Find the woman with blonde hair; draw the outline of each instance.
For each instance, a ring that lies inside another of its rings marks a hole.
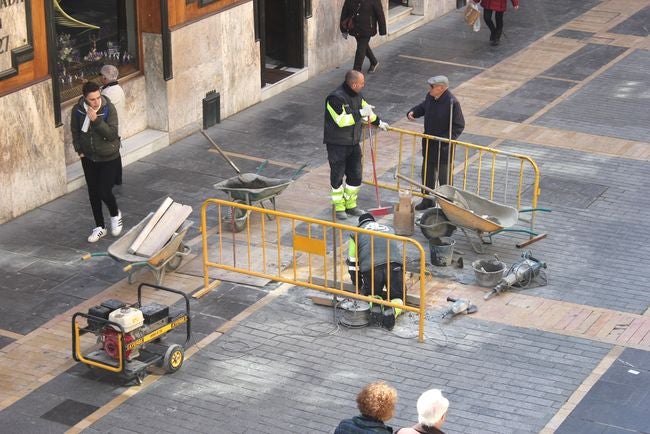
[[[397,390],[383,382],[379,381],[365,386],[359,393],[356,398],[357,406],[361,414],[350,419],[342,420],[333,434],[355,434],[378,433],[393,433],[393,429],[384,423],[393,417],[397,400]]]

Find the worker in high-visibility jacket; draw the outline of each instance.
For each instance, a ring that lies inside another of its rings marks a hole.
[[[361,91],[365,84],[365,77],[360,71],[351,70],[346,73],[345,82],[328,95],[325,105],[324,122],[324,143],[327,148],[330,169],[331,199],[335,208],[337,220],[345,220],[349,216],[359,216],[365,212],[357,207],[357,199],[362,180],[361,150],[360,143],[363,124],[367,122],[369,129],[371,124],[377,126],[385,131],[389,125],[381,120],[373,111],[373,107],[364,100]]]
[[[398,241],[381,237],[377,237],[364,233],[355,233],[351,235],[348,256],[348,269],[353,284],[359,287],[363,295],[387,299],[390,292],[390,300],[394,303],[403,304],[404,291],[403,284],[403,256],[402,249]],[[371,214],[365,213],[358,218],[358,227],[373,231],[394,234],[394,228],[377,222]],[[381,320],[382,325],[391,331],[394,326],[395,320],[403,310],[399,308],[384,307]],[[374,314],[381,305],[375,305],[372,310]]]

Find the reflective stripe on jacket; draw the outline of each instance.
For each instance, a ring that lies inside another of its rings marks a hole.
[[[331,145],[345,145],[350,146],[358,144],[361,139],[363,120],[359,114],[359,110],[367,105],[361,94],[355,93],[348,85],[344,83],[335,90],[327,97],[324,118],[324,143]],[[370,120],[373,123],[378,124],[378,118],[375,114]]]

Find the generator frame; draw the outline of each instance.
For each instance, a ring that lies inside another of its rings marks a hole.
[[[142,283],[137,288],[138,302],[129,306],[138,308],[142,307],[142,290],[144,286],[181,295],[185,301],[185,311],[173,317],[169,317],[170,321],[164,325],[131,342],[126,343],[124,336],[127,334],[121,325],[109,320],[82,312],[76,312],[72,317],[72,353],[74,360],[92,368],[97,368],[121,375],[130,380],[134,380],[138,385],[142,384],[149,367],[155,365],[162,366],[169,373],[177,371],[181,366],[184,360],[184,351],[188,347],[191,336],[190,300],[187,294],[178,290],[154,284]],[[83,334],[91,333],[100,337],[103,329],[108,325],[116,331],[118,356],[116,360],[107,355],[103,348],[84,354],[81,349],[80,338]],[[186,340],[182,345],[178,344],[167,345],[159,341],[161,337],[181,325],[185,325],[186,331]],[[139,355],[131,360],[125,358],[127,351],[139,349]],[[86,318],[88,324],[84,327],[80,327],[78,318]],[[92,328],[87,325],[92,322],[96,325]]]

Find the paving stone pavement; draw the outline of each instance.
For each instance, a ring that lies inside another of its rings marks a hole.
[[[155,426],[170,432],[213,432],[212,420],[224,421],[219,432],[332,432],[332,421],[355,412],[354,396],[369,381],[383,378],[398,389],[400,400],[394,424],[401,427],[416,419],[414,404],[422,390],[438,386],[454,397],[453,405],[445,428],[446,432],[482,432],[505,433],[539,431],[611,347],[570,337],[472,320],[468,317],[446,322],[439,320],[441,310],[432,311],[426,326],[427,342],[423,344],[399,336],[414,336],[417,322],[403,317],[392,335],[376,328],[351,330],[334,326],[331,308],[314,306],[306,296],[308,291],[294,286],[285,295],[239,324],[231,333],[207,346],[174,375],[166,377],[94,425],[93,429],[103,433],[114,427],[129,430],[135,417],[139,417],[143,426]]]
[[[224,282],[213,292],[193,304],[194,344],[182,369],[173,375],[150,375],[142,387],[128,387],[114,377],[69,362],[55,366],[53,352],[68,351],[69,313],[125,278],[120,265],[106,257],[80,262],[83,252],[105,250],[114,239],[107,237],[91,247],[84,241],[92,224],[85,189],[80,189],[0,226],[0,368],[0,420],[3,432],[220,432],[332,432],[339,420],[355,414],[354,396],[370,380],[385,379],[399,390],[399,404],[392,426],[410,425],[416,420],[415,401],[425,388],[441,387],[452,403],[445,431],[453,433],[649,432],[649,344],[638,348],[541,330],[524,321],[516,327],[497,317],[487,320],[469,316],[440,321],[440,304],[427,311],[426,343],[415,342],[415,318],[403,316],[392,334],[375,328],[351,330],[335,326],[332,309],[312,305],[306,289],[274,284],[261,287]],[[554,210],[538,217],[537,228],[550,236],[530,248],[548,263],[549,284],[519,292],[554,306],[610,309],[612,313],[648,315],[649,297],[644,262],[648,252],[648,159],[638,150],[650,147],[645,92],[639,83],[647,83],[648,33],[644,26],[650,3],[621,0],[529,0],[516,12],[507,13],[504,43],[496,49],[488,46],[486,31],[475,34],[461,23],[461,11],[456,11],[376,49],[383,69],[368,78],[364,94],[384,119],[401,126],[406,111],[424,97],[426,77],[446,73],[466,110],[469,132],[461,139],[530,155],[540,166],[542,177],[540,204]],[[262,172],[269,177],[288,177],[305,162],[313,172],[327,164],[322,142],[322,100],[339,83],[350,62],[230,117],[208,131],[244,172],[254,172],[262,159],[274,160]],[[125,184],[116,190],[127,227],[141,219],[168,195],[192,206],[195,224],[187,238],[199,254],[199,206],[206,197],[226,197],[211,186],[235,173],[198,133],[125,167]],[[457,271],[433,269],[439,292],[472,282],[471,270]],[[516,238],[499,234],[488,252],[511,264],[522,252],[513,248]],[[360,195],[362,206],[375,206],[372,191],[365,187]],[[471,252],[468,242],[456,233],[457,250]],[[634,332],[629,324],[612,324],[619,334]],[[327,219],[329,209],[314,209],[307,215]],[[181,269],[173,281],[196,282]],[[45,329],[59,340],[47,343],[38,333]],[[488,302],[508,309],[503,298]]]

